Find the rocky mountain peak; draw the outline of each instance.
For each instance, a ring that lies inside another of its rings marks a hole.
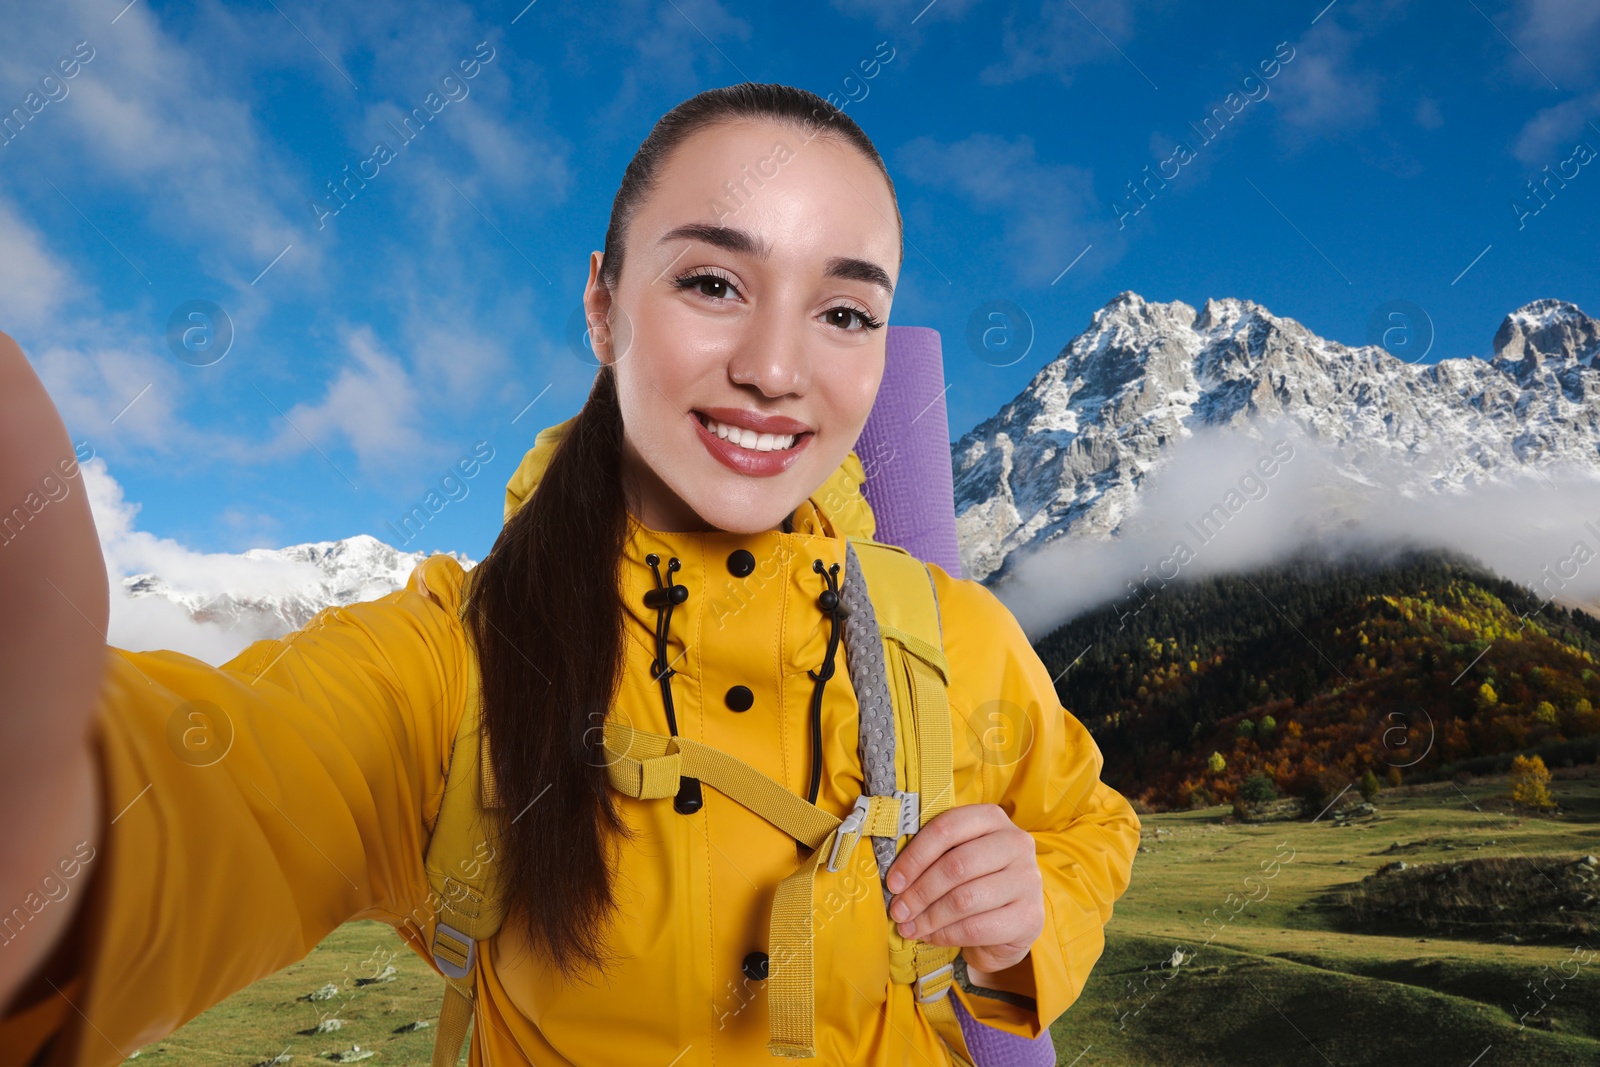
[[[1600,434],[1600,325],[1566,300],[1535,300],[1508,315],[1495,338],[1494,358],[1457,357],[1430,364],[1411,364],[1374,345],[1346,346],[1245,298],[1209,298],[1199,311],[1181,301],[1155,302],[1125,290],[1092,314],[1090,324],[1011,401],[952,445],[958,531],[965,573],[994,585],[1006,578],[1011,557],[1062,537],[1115,539],[1138,509],[1143,484],[1200,430],[1223,429],[1259,438],[1269,420],[1284,423],[1343,457],[1334,464],[1341,478],[1355,486],[1376,486],[1400,470],[1416,484],[1400,489],[1428,494],[1464,491],[1533,466],[1592,465]]]
[[[1515,374],[1522,384],[1526,384],[1540,369],[1547,368],[1557,373],[1575,365],[1594,366],[1595,355],[1600,351],[1600,321],[1590,317],[1570,302],[1554,299],[1539,299],[1526,304],[1507,315],[1494,337],[1495,363]]]
[[[1208,298],[1200,313],[1194,318],[1191,328],[1197,332],[1213,334],[1235,331],[1239,325],[1253,319],[1273,319],[1269,311],[1255,302],[1247,299],[1227,297],[1220,299]]]

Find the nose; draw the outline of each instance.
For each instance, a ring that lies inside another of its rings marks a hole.
[[[806,338],[789,328],[770,321],[756,323],[749,343],[742,343],[730,361],[728,371],[731,380],[738,384],[755,386],[767,397],[774,398],[790,394],[803,396],[809,390],[812,368]]]

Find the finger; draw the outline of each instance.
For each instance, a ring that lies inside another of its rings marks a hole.
[[[929,903],[925,910],[909,921],[898,922],[897,928],[903,936],[922,938],[924,932],[937,930],[950,924],[980,913],[999,909],[1015,900],[1022,899],[1026,884],[1015,869],[1003,868],[980,876],[962,880]]]
[[[1003,823],[1010,826],[1010,819],[998,805],[978,804],[952,807],[936,816],[920,829],[900,852],[886,874],[886,885],[891,893],[900,893],[945,851],[955,845],[988,832]]]
[[[938,945],[960,947],[1018,944],[1031,945],[1042,929],[1042,916],[1026,901],[1015,900],[999,909],[970,915],[924,934],[918,934],[916,939]]]
[[[1000,836],[992,832],[949,848],[890,903],[890,917],[900,922],[917,920],[934,902],[945,896],[962,883],[1002,870],[1016,859]]]

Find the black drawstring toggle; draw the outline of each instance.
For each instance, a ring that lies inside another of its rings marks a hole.
[[[676,737],[678,733],[669,677],[675,672],[667,661],[668,638],[672,608],[687,601],[689,591],[686,586],[674,583],[672,576],[682,565],[675,555],[668,560],[666,583],[662,582],[658,554],[650,553],[645,558],[656,578],[657,588],[646,592],[643,597],[646,607],[657,610],[658,616],[656,636],[657,652],[651,671],[652,677],[660,683],[666,716],[671,735]],[[679,790],[674,799],[674,809],[681,814],[691,814],[704,806],[700,780],[681,776]]]
[[[671,605],[681,604],[687,600],[688,594],[687,586],[679,584],[647,591],[644,596],[645,607],[661,609]]]
[[[835,656],[841,636],[841,621],[848,613],[840,598],[837,577],[840,567],[837,562],[827,569],[819,558],[812,562],[814,572],[822,575],[827,587],[818,597],[817,606],[831,619],[831,630],[821,671],[808,670],[808,674],[815,682],[811,707],[811,735],[812,763],[808,799],[814,805],[819,792],[821,772],[821,708],[824,685],[835,673]]]

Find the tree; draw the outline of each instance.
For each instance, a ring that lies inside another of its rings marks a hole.
[[[1239,796],[1247,803],[1253,804],[1270,802],[1276,799],[1277,793],[1275,783],[1272,777],[1266,774],[1258,772],[1247,777],[1240,787]]]
[[[1240,720],[1236,728],[1236,736],[1243,738],[1250,738],[1254,736],[1255,730],[1255,723],[1251,720],[1246,718]]]
[[[1258,729],[1259,737],[1264,740],[1275,732],[1277,724],[1275,718],[1270,714],[1262,717],[1258,725]]]
[[[1494,688],[1489,682],[1485,681],[1479,688],[1476,699],[1477,707],[1485,710],[1498,704],[1498,696]]]
[[[1378,778],[1369,766],[1361,777],[1359,788],[1364,800],[1370,801],[1377,795],[1381,788]]]
[[[1549,791],[1550,773],[1540,756],[1525,757],[1520,755],[1514,758],[1511,775],[1511,796],[1515,802],[1534,808],[1544,810],[1555,806]]]
[[[1220,752],[1214,750],[1209,757],[1207,765],[1209,770],[1215,774],[1223,772],[1226,766],[1226,760]]]
[[[1558,726],[1558,716],[1554,706],[1549,700],[1543,700],[1538,703],[1533,713],[1533,718],[1536,723],[1551,726]]]
[[[1600,714],[1597,714],[1590,701],[1586,698],[1579,698],[1573,706],[1574,736],[1586,736],[1592,733],[1600,732]]]

